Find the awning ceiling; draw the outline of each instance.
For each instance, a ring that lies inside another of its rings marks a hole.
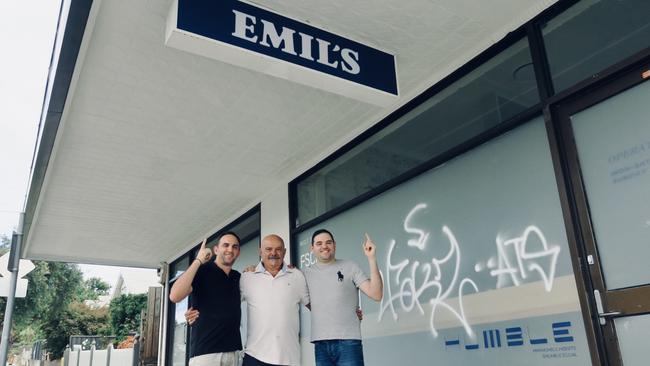
[[[58,60],[59,70],[74,66],[71,84],[57,78],[49,82],[69,87],[62,111],[51,100],[47,118],[61,117],[51,150],[46,141],[41,143],[38,162],[45,175],[34,177],[30,193],[29,230],[23,253],[26,258],[100,264],[153,267],[178,255],[182,250],[259,202],[266,193],[287,182],[506,35],[556,1],[544,0],[490,0],[425,0],[393,1],[382,0],[334,1],[293,0],[252,2],[262,7],[386,51],[396,55],[400,96],[393,105],[383,108],[164,46],[165,22],[172,2],[168,0],[95,0],[85,28],[69,23],[65,35],[84,35],[75,65],[69,57]],[[87,1],[72,1],[71,17],[82,11]]]

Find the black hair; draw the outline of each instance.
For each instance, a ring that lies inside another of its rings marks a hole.
[[[334,241],[334,238],[332,234],[329,230],[325,229],[317,229],[312,235],[311,239],[311,243],[313,246],[315,237],[321,234],[325,233],[329,234],[333,241]]]
[[[222,233],[219,237],[216,245],[218,245],[218,244],[224,236],[229,235],[234,236],[237,240],[238,244],[242,243],[240,238],[235,232],[231,231],[227,231],[227,232]]]

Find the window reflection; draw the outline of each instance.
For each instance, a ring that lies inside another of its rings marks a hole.
[[[539,97],[527,39],[522,39],[419,106],[313,175],[297,184],[299,222],[304,223],[376,187],[434,157],[466,141],[537,104]]]
[[[561,91],[571,86],[648,47],[650,36],[650,0],[586,0],[578,3],[543,26],[544,40],[552,76],[556,91]]]

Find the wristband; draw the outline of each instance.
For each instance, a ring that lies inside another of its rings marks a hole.
[[[204,263],[205,262],[202,262],[199,258],[195,258],[195,261],[199,261],[202,266]]]

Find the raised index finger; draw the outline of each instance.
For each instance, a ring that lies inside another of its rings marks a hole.
[[[372,240],[370,238],[368,233],[366,231],[365,235],[365,239],[367,242],[371,242]]]
[[[201,250],[206,248],[207,238],[205,238],[202,242],[200,247],[200,251]]]

